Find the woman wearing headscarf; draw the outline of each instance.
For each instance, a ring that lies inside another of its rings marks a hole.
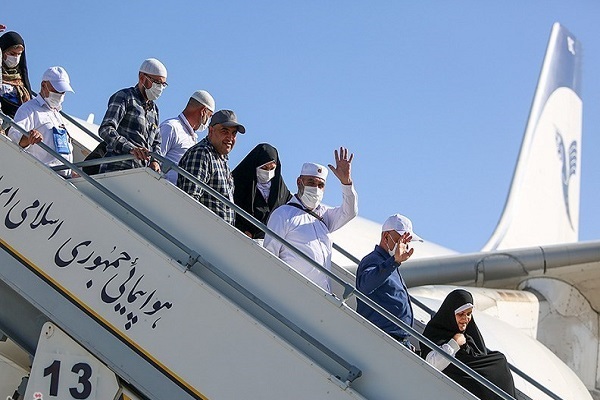
[[[27,101],[31,99],[31,87],[29,82],[24,42],[21,36],[15,32],[5,32],[0,38],[0,47],[2,54],[2,63],[1,67],[2,73],[2,84],[0,87],[0,103],[2,111],[7,115],[13,118],[19,106]]]
[[[473,306],[473,297],[467,290],[457,289],[448,294],[437,312],[426,326],[423,335],[438,345],[444,351],[459,360],[509,394],[514,397],[515,393],[514,382],[505,357],[502,353],[495,351],[488,351],[482,336],[472,316]],[[421,343],[421,356],[428,362],[475,395],[483,400],[493,400],[500,398],[436,352]]]
[[[250,214],[266,225],[270,214],[274,209],[290,201],[291,195],[281,176],[281,166],[277,150],[269,144],[263,143],[256,146],[239,164],[232,172],[234,180],[234,202]],[[264,239],[264,233],[238,214],[235,220],[235,226],[251,238],[258,239]]]

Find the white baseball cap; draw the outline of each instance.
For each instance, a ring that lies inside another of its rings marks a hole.
[[[154,58],[150,58],[145,60],[144,60],[140,67],[139,72],[145,73],[151,75],[161,76],[162,77],[167,78],[167,70],[165,66],[158,60]]]
[[[54,66],[47,69],[44,73],[42,77],[42,81],[49,81],[54,89],[58,92],[74,92],[70,84],[70,80],[68,75],[66,71],[63,67],[58,66]]]
[[[326,180],[328,173],[328,169],[320,164],[312,163],[304,163],[301,172],[300,176],[312,176],[320,178]]]
[[[407,232],[412,236],[412,241],[416,241],[423,242],[422,238],[413,232],[412,224],[411,220],[407,217],[400,214],[394,214],[387,219],[384,223],[382,227],[382,232],[394,230],[400,234]]]
[[[210,93],[204,90],[199,90],[195,92],[194,92],[191,97],[206,107],[212,112],[216,111],[215,110],[215,102],[213,98],[210,94]]]

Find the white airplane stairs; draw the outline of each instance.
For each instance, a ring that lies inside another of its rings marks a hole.
[[[65,180],[2,135],[0,145],[3,167],[0,177],[1,242],[0,261],[0,329],[34,358],[26,393],[51,398],[94,398],[108,379],[102,368],[117,376],[120,388],[114,398],[191,399],[235,399],[244,397],[263,399],[424,399],[470,399],[475,397],[357,314],[342,299],[350,295],[359,296],[348,283],[340,287],[345,293],[328,294],[153,171],[140,169]],[[74,340],[71,352],[61,350],[65,339],[57,339],[52,351],[45,343],[63,331]],[[84,362],[64,354],[87,353],[96,361]],[[71,380],[57,378],[70,365]],[[81,365],[99,365],[87,372]]]

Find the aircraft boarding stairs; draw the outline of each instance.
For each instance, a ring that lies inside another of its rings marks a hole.
[[[307,399],[471,399],[476,398],[357,314],[343,299],[353,295],[371,301],[338,277],[343,293],[328,294],[153,171],[140,169],[65,180],[0,134],[0,153],[4,164],[0,176],[1,243],[0,260],[0,329],[29,353],[45,374],[35,380],[60,391],[58,379],[54,380],[56,362],[43,364],[36,359],[53,360],[36,352],[37,342],[54,329],[62,330],[116,375],[130,398],[175,399]],[[80,388],[102,382],[89,379],[82,371],[72,398],[82,398]],[[36,386],[35,391],[53,390]],[[405,326],[414,336],[419,333]],[[498,392],[506,400],[511,396]]]

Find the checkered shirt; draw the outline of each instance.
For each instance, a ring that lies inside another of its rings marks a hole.
[[[179,162],[179,166],[187,171],[201,181],[206,183],[215,190],[233,202],[234,185],[233,177],[227,163],[228,156],[219,154],[206,136],[200,142],[188,149]],[[200,187],[179,174],[177,181],[177,186],[186,192],[233,226],[235,214],[233,209],[214,198]]]
[[[107,144],[107,157],[115,155],[129,154],[136,147],[143,147],[160,154],[161,136],[158,129],[159,115],[158,108],[154,102],[145,100],[138,86],[119,90],[110,98],[107,111],[99,128],[99,134]],[[143,162],[138,160],[130,160],[121,162],[100,165],[100,172],[114,171],[145,166]]]

